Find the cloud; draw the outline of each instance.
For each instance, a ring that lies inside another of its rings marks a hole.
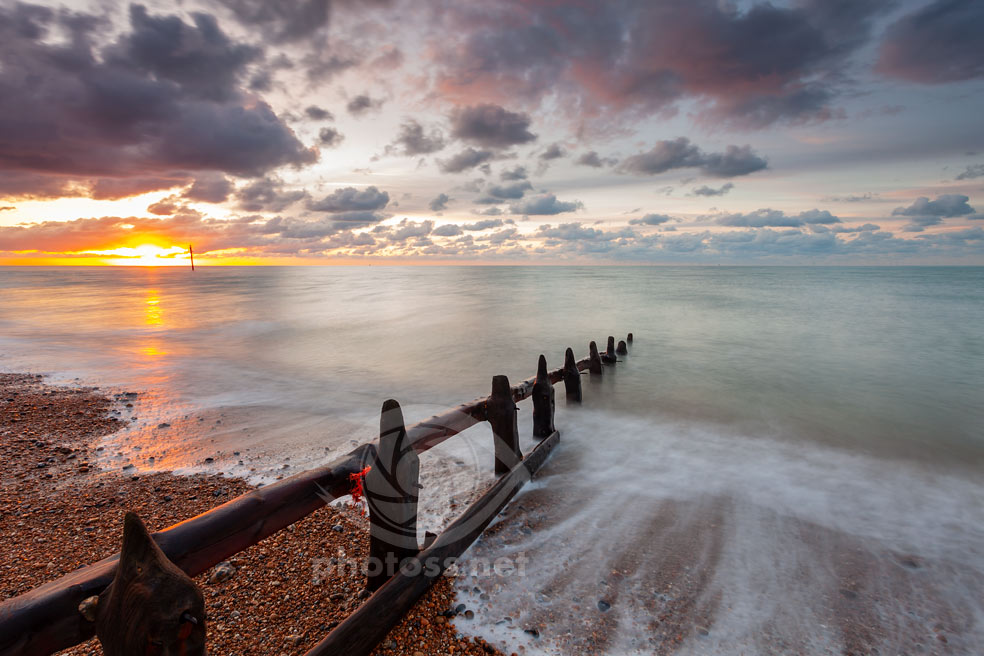
[[[437,86],[442,95],[460,99],[483,99],[490,102],[523,100],[531,105],[559,95],[559,104],[582,117],[608,117],[613,112],[670,113],[686,100],[695,100],[702,119],[758,129],[776,122],[792,123],[830,119],[838,114],[833,102],[846,85],[842,71],[849,56],[868,43],[874,19],[890,10],[892,4],[875,0],[840,1],[806,0],[788,5],[738,3],[713,0],[624,0],[586,0],[576,3],[539,2],[527,3],[487,2],[481,12],[452,5],[447,9],[454,32],[443,31],[432,43],[436,58]]]
[[[528,172],[525,166],[517,166],[512,169],[504,169],[500,174],[500,179],[504,181],[513,181],[526,180],[528,177]]]
[[[372,111],[378,110],[383,105],[384,101],[380,99],[374,99],[366,94],[361,94],[352,98],[346,105],[347,111],[352,115],[356,117],[361,117]]]
[[[547,147],[543,152],[539,154],[538,158],[543,161],[547,161],[562,158],[567,154],[566,152],[559,143],[554,143]]]
[[[921,83],[936,84],[984,77],[984,57],[981,53],[981,34],[984,29],[984,5],[978,0],[937,0],[902,17],[887,29],[880,49],[877,70],[885,75]]]
[[[656,214],[651,213],[639,218],[629,220],[630,225],[660,225],[671,221],[674,219],[668,215]]]
[[[439,167],[442,172],[449,173],[456,173],[475,168],[491,160],[494,154],[491,150],[477,150],[471,147],[469,147],[447,159],[439,161]]]
[[[463,231],[459,225],[453,224],[444,224],[446,225],[439,226],[432,231],[432,236],[450,237],[462,235]]]
[[[718,188],[713,188],[706,185],[693,189],[691,193],[696,196],[703,196],[707,197],[716,196],[721,196],[725,195],[734,188],[734,184],[729,182]]]
[[[319,144],[326,147],[334,147],[338,145],[343,141],[344,137],[337,129],[330,127],[323,127],[319,132]]]
[[[513,214],[536,215],[555,215],[561,213],[576,211],[583,208],[583,204],[579,201],[567,202],[559,201],[555,195],[551,193],[543,193],[536,196],[528,198],[519,203],[512,204],[509,209]]]
[[[333,113],[328,110],[315,105],[311,105],[304,109],[305,115],[312,120],[321,121],[333,121],[335,117]]]
[[[492,185],[485,189],[487,195],[474,201],[479,204],[496,204],[501,203],[506,200],[517,200],[523,198],[526,192],[533,189],[531,183],[526,180],[522,180],[513,183],[500,185]]]
[[[482,231],[502,226],[504,223],[502,219],[490,219],[461,225],[461,229],[468,231]]]
[[[972,214],[975,210],[968,203],[969,197],[958,194],[944,194],[931,201],[926,197],[920,197],[908,207],[899,207],[893,210],[892,215],[897,216],[920,217],[954,217]]]
[[[870,192],[866,192],[862,194],[853,194],[845,196],[832,196],[824,197],[822,200],[826,202],[846,202],[850,203],[865,202],[878,199],[878,194],[874,194]]]
[[[450,199],[450,197],[446,193],[442,193],[430,201],[429,207],[432,211],[437,212],[445,210]]]
[[[250,183],[236,190],[235,195],[239,208],[249,212],[280,212],[295,203],[309,196],[305,190],[285,190],[282,180],[274,177],[266,177]]]
[[[768,167],[767,161],[753,152],[750,146],[728,146],[724,153],[705,153],[684,136],[673,140],[658,141],[650,150],[624,159],[619,168],[619,172],[641,175],[654,175],[677,169],[696,168],[705,174],[714,177],[735,177],[750,174]]]
[[[232,42],[209,14],[192,13],[192,25],[174,16],[154,17],[138,4],[131,8],[129,30],[98,51],[93,44],[108,28],[105,18],[17,5],[0,9],[0,98],[0,174],[9,182],[18,178],[27,184],[23,190],[14,189],[11,196],[32,195],[73,187],[76,195],[94,187],[96,178],[163,180],[180,177],[187,184],[196,171],[209,171],[256,177],[278,166],[314,163],[316,152],[303,146],[266,103],[239,90],[248,65],[259,55],[253,47]],[[66,39],[52,39],[54,32],[68,34]],[[38,175],[47,177],[42,186]]]
[[[0,212],[5,211],[9,211],[16,210],[16,206],[0,206]]]
[[[232,16],[245,26],[262,32],[265,37],[275,42],[291,42],[307,38],[328,24],[330,14],[331,0],[291,0],[279,2],[269,2],[265,0],[215,0],[220,4],[228,8]]]
[[[583,154],[575,161],[576,164],[596,168],[600,168],[606,166],[613,166],[617,164],[617,159],[611,158],[601,158],[596,151],[590,151]]]
[[[309,208],[313,211],[335,213],[345,212],[372,211],[380,210],[386,207],[390,200],[389,193],[379,191],[377,187],[371,186],[361,190],[351,187],[338,189],[321,200],[309,204]]]
[[[965,170],[956,177],[957,180],[964,180],[975,179],[979,177],[984,177],[984,164],[979,164],[967,166]]]
[[[196,176],[192,185],[184,192],[183,197],[188,200],[215,203],[225,202],[233,189],[233,184],[227,177],[219,173],[206,173]]]
[[[482,104],[456,108],[451,115],[452,135],[456,138],[487,148],[499,149],[534,141],[537,137],[529,131],[530,115],[508,111],[501,106],[492,104]]]
[[[716,223],[723,226],[742,227],[795,227],[818,224],[823,225],[840,223],[840,219],[829,212],[815,209],[802,212],[795,216],[790,216],[779,210],[767,209],[761,209],[745,214],[727,214],[717,218]]]
[[[446,144],[443,132],[436,127],[427,132],[420,123],[412,119],[405,119],[401,125],[399,133],[393,143],[386,147],[387,152],[398,152],[404,155],[411,156],[425,155],[442,150]]]

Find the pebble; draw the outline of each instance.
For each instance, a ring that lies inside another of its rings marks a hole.
[[[605,600],[598,600],[597,605],[598,609],[602,612],[607,612],[611,608],[611,604]]]

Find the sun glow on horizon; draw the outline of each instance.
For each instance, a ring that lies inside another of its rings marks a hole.
[[[171,246],[166,247],[150,244],[143,244],[135,247],[120,247],[115,249],[96,251],[85,251],[84,254],[105,257],[105,263],[116,266],[189,266],[188,247]]]

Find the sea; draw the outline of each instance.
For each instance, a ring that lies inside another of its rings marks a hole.
[[[566,348],[584,358],[590,341],[635,337],[619,363],[583,380],[584,402],[570,405],[556,386],[559,445],[541,472],[459,564],[458,597],[476,616],[455,622],[461,631],[528,654],[982,653],[984,635],[984,267],[833,267],[324,266],[308,267],[0,267],[0,371],[42,373],[53,383],[97,387],[119,398],[115,411],[128,428],[105,438],[101,468],[217,472],[265,484],[328,461],[377,436],[381,403],[398,399],[409,423],[490,392],[492,376],[504,374],[514,383],[535,374],[538,355],[559,368]],[[493,479],[490,430],[482,423],[422,455],[421,530],[439,530]],[[529,400],[518,404],[523,450],[534,447]],[[513,567],[485,567],[505,557]]]

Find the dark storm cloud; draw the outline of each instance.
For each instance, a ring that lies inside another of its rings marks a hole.
[[[734,188],[734,184],[729,182],[718,188],[713,188],[706,185],[693,189],[691,193],[696,196],[703,196],[708,197],[725,195]]]
[[[629,221],[630,225],[660,225],[674,220],[670,216],[658,214],[648,214],[640,218],[633,219]]]
[[[334,147],[338,145],[343,141],[344,137],[337,129],[330,127],[324,127],[319,132],[319,144],[326,147]]]
[[[446,209],[450,198],[447,193],[442,193],[430,201],[429,205],[430,211],[439,212]]]
[[[931,201],[926,197],[920,197],[909,206],[897,208],[891,213],[896,216],[921,217],[955,217],[973,214],[975,210],[968,203],[969,197],[958,194],[944,194]]]
[[[275,42],[288,42],[306,38],[327,24],[330,16],[331,0],[280,0],[273,2],[266,0],[214,0],[219,4],[228,8],[235,19],[245,26],[262,30],[265,37]]]
[[[461,39],[449,38],[446,31],[435,45],[438,56],[440,91],[453,97],[503,102],[518,98],[535,104],[549,94],[559,94],[575,112],[600,115],[607,110],[633,110],[648,113],[672,109],[686,97],[699,100],[704,118],[757,128],[773,123],[828,119],[838,114],[831,104],[843,86],[842,69],[846,59],[868,41],[873,18],[889,9],[892,4],[875,0],[805,0],[786,6],[695,0],[587,0],[577,3],[538,2],[534,3],[487,2],[480,13],[464,6],[452,8],[449,21]]]
[[[560,213],[573,212],[583,208],[583,204],[579,201],[566,202],[558,200],[554,194],[550,193],[545,193],[525,199],[519,203],[512,204],[509,209],[513,214],[536,215],[555,215]]]
[[[461,107],[454,110],[451,115],[452,135],[456,138],[487,148],[502,148],[534,141],[537,137],[529,131],[531,120],[529,115],[509,111],[499,105],[489,104],[476,105],[478,106]]]
[[[429,132],[417,121],[412,119],[407,119],[401,124],[399,132],[393,143],[386,147],[387,152],[403,154],[409,156],[415,156],[428,154],[440,151],[445,147],[446,141],[443,132],[437,127],[431,128]]]
[[[613,158],[603,158],[595,151],[590,151],[583,154],[575,160],[575,164],[596,168],[600,168],[606,166],[613,166],[617,164],[617,160]]]
[[[58,189],[74,188],[74,194],[89,193],[111,198],[103,191],[130,177],[136,192],[151,190],[137,181],[159,179],[158,189],[170,188],[178,170],[186,185],[197,171],[214,171],[253,177],[284,164],[302,165],[315,161],[317,153],[304,147],[264,101],[242,96],[237,89],[247,64],[254,56],[254,49],[232,43],[208,14],[195,14],[190,25],[175,17],[153,17],[138,5],[130,10],[130,31],[99,51],[92,42],[107,26],[102,18],[17,5],[11,9],[0,8],[0,171],[0,184],[21,178],[26,187],[6,192],[10,195],[38,195]],[[48,38],[56,31],[69,33],[68,39]]]
[[[361,190],[351,187],[338,189],[321,200],[311,203],[308,208],[314,211],[327,212],[375,211],[385,208],[389,202],[389,194],[378,190],[374,185]]]
[[[334,114],[328,110],[315,105],[309,105],[304,111],[308,118],[318,121],[334,121]]]
[[[724,153],[705,153],[684,136],[673,140],[658,141],[650,150],[624,159],[619,168],[619,172],[641,175],[655,175],[676,169],[697,168],[706,175],[714,177],[734,177],[751,174],[769,167],[767,161],[753,152],[750,146],[728,146]]]
[[[363,116],[369,112],[380,108],[384,101],[379,99],[374,99],[365,94],[360,94],[351,99],[347,104],[346,108],[351,115],[358,117]]]
[[[439,167],[442,172],[449,173],[457,173],[478,167],[488,162],[495,154],[489,150],[479,150],[469,147],[454,155],[449,159],[439,161]]]
[[[719,225],[737,227],[798,227],[806,225],[824,225],[840,223],[840,219],[829,212],[816,209],[802,212],[795,216],[787,215],[783,211],[768,209],[761,209],[745,214],[729,214],[718,217],[716,221]]]
[[[197,176],[192,185],[183,195],[184,199],[195,201],[218,203],[225,201],[234,188],[232,182],[222,174],[212,173],[204,173]]]
[[[981,36],[984,31],[984,4],[978,0],[937,0],[901,18],[889,27],[881,47],[877,69],[884,74],[921,83],[936,84],[984,77],[984,50],[981,45]]]
[[[236,190],[235,195],[239,208],[248,212],[280,212],[296,202],[308,197],[307,191],[299,190],[289,190],[284,188],[283,182],[279,179],[271,177],[266,177],[250,183]]]
[[[248,64],[260,57],[261,51],[253,46],[234,43],[221,31],[214,16],[203,13],[192,13],[193,26],[188,25],[178,16],[151,16],[143,5],[130,5],[131,33],[123,38],[118,46],[109,50],[108,57],[111,61],[118,58],[121,63],[158,80],[170,80],[181,86],[190,95],[220,101],[237,95],[240,80]]]

